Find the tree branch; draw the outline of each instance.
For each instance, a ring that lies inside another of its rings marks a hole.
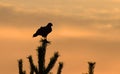
[[[28,59],[29,59],[30,67],[30,74],[34,74],[34,72],[37,74],[39,74],[37,68],[34,64],[33,61],[32,56],[29,56]]]
[[[26,71],[23,71],[23,62],[21,58],[19,61],[18,59],[18,64],[19,70],[19,74],[26,74]]]

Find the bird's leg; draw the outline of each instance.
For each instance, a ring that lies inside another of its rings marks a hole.
[[[47,37],[43,37],[43,41],[47,42],[45,43],[49,43],[51,42],[47,41]]]
[[[47,41],[47,37],[45,37],[46,42]]]
[[[42,39],[47,41],[47,37],[42,37],[44,38]]]

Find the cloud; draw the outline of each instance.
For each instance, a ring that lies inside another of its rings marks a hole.
[[[1,22],[0,20],[1,24],[0,25],[11,26],[19,26],[17,27],[23,26],[27,26],[25,25],[30,26],[32,25],[29,23],[33,23],[36,21],[32,19],[35,19],[35,16],[32,16],[32,14],[27,13],[19,11],[18,12],[15,8],[9,7],[4,7],[0,6],[0,13],[1,19],[0,17]]]
[[[80,8],[80,12],[78,9],[77,13],[69,14],[65,13],[62,11],[59,12],[59,8],[57,12],[56,10],[50,11],[50,9],[42,8],[42,11],[37,10],[35,11],[22,9],[23,8],[18,8],[13,6],[7,5],[2,5],[1,3],[0,8],[0,26],[4,26],[3,27],[6,31],[5,27],[13,27],[22,28],[33,29],[34,26],[36,29],[40,26],[48,23],[49,22],[53,22],[54,26],[54,28],[52,28],[56,30],[57,31],[53,33],[57,35],[59,33],[59,35],[66,37],[92,37],[90,38],[99,37],[104,37],[110,39],[110,38],[114,39],[115,38],[119,39],[119,36],[117,35],[120,31],[119,19],[120,14],[119,16],[120,9],[118,8],[110,9],[106,9],[88,8],[86,9]],[[112,36],[113,34],[114,36],[114,37]]]
[[[40,8],[41,10],[32,11],[32,8],[30,11],[23,8],[22,10],[22,8],[18,8],[13,6],[6,6],[0,5],[0,17],[1,15],[0,21],[1,25],[3,24],[7,26],[12,25],[21,27],[19,26],[30,26],[28,27],[33,26],[36,24],[40,24],[38,23],[45,24],[45,22],[52,21],[57,25],[73,25],[71,26],[75,25],[79,26],[80,25],[84,27],[89,26],[91,26],[95,24],[119,24],[119,18],[120,20],[119,15],[120,17],[119,12],[120,12],[119,8],[111,9],[104,9],[90,8],[84,9],[84,7],[80,8],[75,9],[77,8],[76,7],[71,9],[71,10],[69,9],[68,11],[63,8],[61,9],[62,8],[55,10],[57,9],[52,9],[52,10],[45,8]],[[74,11],[70,11],[73,9],[74,9]],[[68,12],[69,11],[71,12]]]
[[[54,19],[52,19],[53,17],[52,18],[53,14],[44,12],[40,12],[39,14],[39,12],[25,11],[24,9],[20,10],[22,9],[19,10],[19,8],[17,8],[10,6],[0,6],[0,17],[1,15],[0,20],[0,25],[3,26],[3,25],[6,26],[10,26],[25,27],[32,27],[36,24],[39,24],[40,22],[44,23],[42,22],[48,22],[52,20]]]

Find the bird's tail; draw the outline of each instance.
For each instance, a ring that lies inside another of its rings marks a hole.
[[[33,33],[33,37],[36,37],[37,36],[36,32],[34,35]]]

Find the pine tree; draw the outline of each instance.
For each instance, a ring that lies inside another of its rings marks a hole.
[[[94,74],[94,70],[96,62],[88,62],[89,66],[89,74]]]
[[[45,66],[45,62],[46,48],[47,46],[50,42],[45,39],[41,39],[41,41],[39,41],[43,44],[37,48],[37,52],[38,62],[38,66],[35,65],[32,58],[32,55],[31,55],[27,57],[29,61],[30,67],[30,74],[49,74],[52,72],[50,72],[52,68],[53,68],[59,56],[59,52],[55,52],[54,55],[50,58],[50,62],[48,64],[46,68]],[[23,62],[21,58],[19,61],[18,59],[18,62],[19,74],[26,74],[26,72],[27,71],[23,70]],[[59,62],[59,64],[58,69],[56,74],[61,74],[61,73],[63,66],[63,62]]]

